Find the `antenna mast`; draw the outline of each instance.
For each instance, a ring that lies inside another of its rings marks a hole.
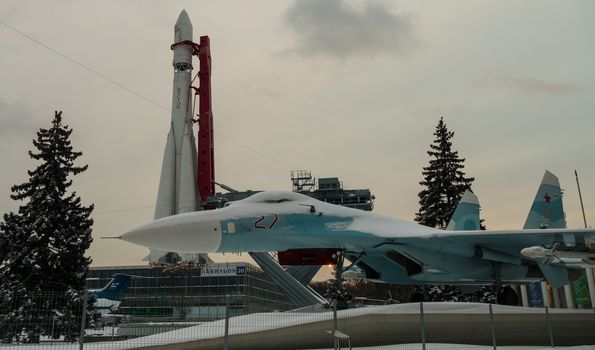
[[[576,170],[574,170],[578,191],[581,207],[584,224],[584,227],[587,228],[587,225],[585,213],[582,196],[579,182],[578,175]]]

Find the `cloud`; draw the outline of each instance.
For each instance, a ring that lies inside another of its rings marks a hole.
[[[511,89],[522,93],[540,95],[568,95],[580,91],[579,86],[575,84],[551,81],[529,77],[518,77],[514,78],[506,77],[487,77],[476,82],[474,86],[479,87],[503,89]]]
[[[344,0],[301,0],[295,2],[293,6],[286,12],[285,19],[287,23],[297,36],[297,45],[287,51],[304,56],[317,55],[345,58],[351,56],[373,56],[381,54],[398,55],[405,55],[411,53],[416,46],[416,41],[414,37],[412,19],[408,15],[392,13],[391,9],[379,2],[365,2],[362,8],[355,9],[351,3]]]
[[[0,137],[15,135],[29,134],[33,135],[36,129],[34,121],[32,117],[32,112],[25,106],[17,104],[11,104],[0,97]]]
[[[545,81],[540,79],[532,78],[518,78],[514,79],[508,79],[502,82],[505,84],[509,85],[527,93],[535,93],[552,95],[569,94],[576,92],[579,90],[578,86],[573,84],[563,83],[559,82]]]

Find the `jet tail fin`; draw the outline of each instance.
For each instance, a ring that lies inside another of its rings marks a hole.
[[[96,299],[102,298],[112,300],[121,300],[125,290],[128,286],[132,280],[132,276],[123,274],[115,274],[111,281],[102,289],[98,291],[95,295]]]
[[[524,225],[523,229],[539,229],[567,228],[563,207],[562,192],[558,177],[546,170],[536,194],[530,210]],[[555,288],[563,286],[569,283],[568,271],[566,267],[556,266],[551,264],[544,260],[537,262],[540,269],[546,280]]]
[[[457,231],[462,230],[480,230],[480,207],[477,196],[469,190],[466,190],[460,200],[446,228],[448,230],[453,230]]]
[[[540,228],[544,229],[549,228],[566,228],[566,223],[562,199],[562,192],[558,177],[546,170],[533,202],[531,208],[524,225],[522,229],[535,229]]]

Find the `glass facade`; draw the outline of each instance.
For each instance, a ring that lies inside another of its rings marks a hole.
[[[138,320],[148,319],[199,321],[213,320],[225,317],[226,304],[229,303],[230,316],[234,316],[256,312],[285,311],[292,307],[286,296],[282,294],[269,276],[256,266],[244,262],[236,263],[201,265],[191,265],[170,270],[147,266],[92,267],[88,274],[87,287],[91,289],[102,289],[116,273],[126,274],[134,277],[123,296],[117,312]]]

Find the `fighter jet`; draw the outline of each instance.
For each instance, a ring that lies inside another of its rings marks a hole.
[[[381,215],[322,202],[305,195],[291,192],[272,191],[259,193],[240,201],[232,202],[226,207],[214,210],[181,214],[160,219],[124,234],[119,238],[142,246],[170,251],[206,253],[284,251],[291,250],[298,253],[303,249],[311,255],[313,249],[319,249],[321,253],[335,252],[332,256],[343,256],[366,273],[367,278],[398,284],[431,284],[482,285],[510,283],[526,283],[547,279],[555,288],[568,283],[568,277],[551,274],[561,266],[559,260],[555,266],[549,264],[542,254],[569,252],[590,259],[595,258],[595,251],[588,247],[595,242],[595,229],[547,229],[492,231],[475,230],[463,231],[443,230],[424,226]]]

